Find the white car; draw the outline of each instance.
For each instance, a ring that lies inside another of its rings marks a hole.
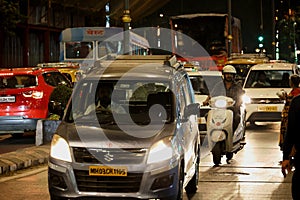
[[[196,102],[200,104],[201,105],[200,110],[200,116],[198,116],[198,126],[201,136],[201,140],[202,142],[206,134],[206,116],[211,107],[207,106],[203,106],[202,104],[204,100],[205,101],[210,92],[213,88],[215,84],[216,83],[222,80],[222,73],[219,71],[188,71],[188,74],[191,80],[192,85],[194,90],[195,98]]]
[[[253,124],[257,121],[263,122],[274,121],[281,121],[281,112],[285,102],[278,97],[277,93],[284,89],[288,94],[291,89],[289,85],[289,76],[292,74],[299,74],[299,69],[296,64],[288,63],[265,63],[263,64],[259,64],[252,66],[248,73],[244,83],[243,88],[245,90],[245,94],[243,97],[246,104],[246,121]],[[264,76],[265,75],[267,84],[257,84],[259,76]]]

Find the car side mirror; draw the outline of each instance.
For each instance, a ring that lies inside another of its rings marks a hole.
[[[194,115],[195,115],[199,116],[200,114],[200,104],[198,103],[192,103],[185,107],[184,114],[184,119],[187,120],[189,116]]]

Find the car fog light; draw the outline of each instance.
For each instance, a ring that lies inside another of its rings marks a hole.
[[[159,189],[168,188],[173,184],[174,174],[165,176],[155,179],[151,187],[151,190],[155,190]]]
[[[63,189],[67,189],[67,186],[63,178],[63,177],[57,175],[51,174],[50,174],[49,178],[51,186]]]

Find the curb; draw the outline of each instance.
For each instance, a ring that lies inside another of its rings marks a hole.
[[[46,145],[29,147],[27,148],[16,150],[16,151],[3,154],[0,155],[0,175],[8,174],[15,171],[28,168],[34,166],[47,163],[48,161],[50,147],[50,143]]]

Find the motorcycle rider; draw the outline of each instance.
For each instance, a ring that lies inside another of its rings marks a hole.
[[[206,100],[203,103],[203,105],[208,105],[209,103],[210,98],[214,96],[224,96],[231,97],[235,102],[234,107],[232,108],[234,115],[233,130],[237,130],[236,129],[240,121],[240,107],[242,104],[242,96],[245,92],[242,88],[241,84],[240,83],[235,81],[236,71],[235,67],[231,65],[226,65],[225,67],[224,65],[222,72],[223,76],[223,80],[218,82],[213,88]]]

